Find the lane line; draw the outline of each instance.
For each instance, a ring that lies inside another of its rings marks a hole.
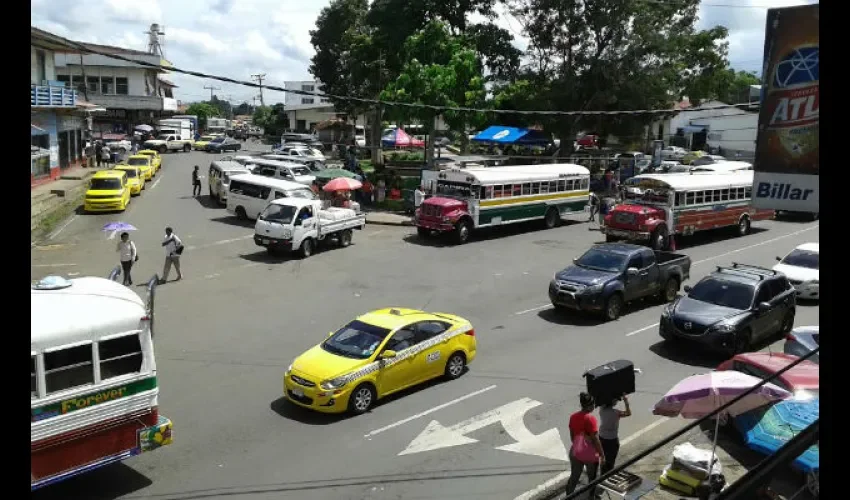
[[[425,416],[435,412],[486,392],[496,388],[496,385],[492,385],[450,401],[424,411],[370,432],[363,436],[368,439],[376,435]]]
[[[636,334],[647,330],[650,329],[659,325],[659,323],[655,323],[647,326],[637,330],[631,332],[625,335],[627,336],[625,337],[629,337]]]
[[[57,263],[55,264],[31,264],[31,267],[43,268],[58,267],[70,267],[77,266],[77,264],[73,263]]]
[[[768,244],[812,230],[820,228],[818,223],[817,225],[813,226],[764,241],[754,244],[726,252],[707,258],[692,262],[692,267],[697,265],[740,252]],[[532,312],[551,307],[551,304],[547,304],[514,313],[516,315],[523,315]],[[646,328],[650,328],[656,325],[651,325]]]
[[[516,497],[515,500],[531,500],[537,497],[541,494],[567,480],[571,474],[569,470],[555,476],[534,488]],[[669,418],[663,417],[644,427],[620,442],[621,448],[639,437],[669,420]]]
[[[52,232],[47,236],[47,239],[50,240],[57,236],[75,220],[79,217],[76,213],[63,224],[63,225]],[[32,245],[35,246],[35,244]]]
[[[162,179],[163,177],[160,175],[157,179],[150,187],[151,190],[155,189]]]

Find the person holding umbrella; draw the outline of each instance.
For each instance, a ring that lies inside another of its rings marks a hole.
[[[132,265],[138,260],[138,255],[136,247],[133,241],[129,237],[129,233],[125,231],[121,233],[119,241],[115,250],[119,253],[119,258],[123,273],[123,285],[128,286],[133,284],[131,274]]]

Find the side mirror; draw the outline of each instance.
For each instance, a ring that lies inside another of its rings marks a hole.
[[[769,311],[771,307],[769,303],[767,302],[763,302],[758,304],[757,310],[760,314],[764,314],[768,312]]]
[[[781,261],[782,259],[781,257],[777,256],[776,259],[777,261]]]
[[[396,352],[392,350],[385,350],[380,354],[380,358],[383,359],[390,359],[396,357]]]
[[[579,259],[577,257],[572,259],[573,264],[577,264],[577,263]]]
[[[683,287],[683,291],[687,294],[689,294],[692,290],[693,289],[690,285],[686,285]]]
[[[639,274],[639,270],[636,268],[628,268],[626,272],[627,275],[631,277],[637,276]]]

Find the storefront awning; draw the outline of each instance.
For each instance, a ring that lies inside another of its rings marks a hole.
[[[36,135],[49,133],[47,131],[33,124],[31,124],[31,135]]]
[[[505,144],[520,144],[524,145],[537,144],[546,144],[551,141],[538,131],[522,128],[502,126],[491,126],[473,137],[472,141],[479,142]]]

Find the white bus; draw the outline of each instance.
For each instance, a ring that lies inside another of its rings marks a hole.
[[[158,385],[153,343],[155,275],[148,284],[148,298],[146,302],[129,288],[109,279],[86,277],[69,280],[58,277],[48,277],[32,285],[31,296],[31,490],[36,489],[171,443],[172,423],[158,412]]]
[[[457,242],[461,244],[467,242],[471,229],[536,220],[543,220],[547,228],[555,227],[565,216],[585,213],[589,206],[589,170],[583,166],[572,164],[543,164],[482,168],[452,168],[439,172],[425,189],[434,195],[425,200],[416,212],[415,221],[420,237],[427,237],[433,232],[453,232]]]

